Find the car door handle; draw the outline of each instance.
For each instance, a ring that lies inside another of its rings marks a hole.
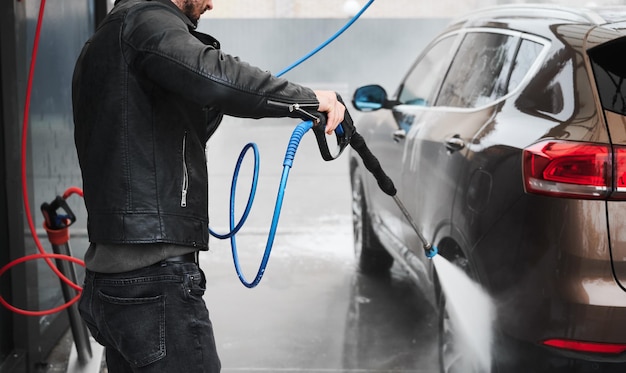
[[[465,144],[464,140],[461,139],[459,135],[455,135],[451,137],[447,139],[446,138],[445,146],[448,151],[452,153],[460,150],[464,148]]]
[[[405,139],[406,137],[406,131],[403,129],[399,129],[395,131],[394,131],[392,135],[393,140],[396,142],[400,142],[400,141]]]

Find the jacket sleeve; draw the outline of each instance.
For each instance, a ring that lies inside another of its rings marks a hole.
[[[288,82],[212,47],[204,44],[192,35],[184,21],[171,9],[156,2],[149,2],[145,4],[149,4],[128,11],[121,34],[121,45],[126,61],[132,70],[143,75],[161,87],[201,105],[217,108],[226,114],[232,116],[256,118],[267,117],[290,117],[307,119],[298,110],[294,110],[294,105],[309,112],[315,112],[319,104],[312,89]]]

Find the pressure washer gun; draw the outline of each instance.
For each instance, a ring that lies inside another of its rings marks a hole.
[[[313,129],[322,158],[326,161],[330,161],[339,157],[348,144],[356,151],[362,160],[365,167],[375,178],[381,190],[386,194],[392,197],[409,223],[418,236],[422,243],[425,253],[428,258],[434,257],[438,252],[437,248],[427,241],[420,231],[415,222],[404,205],[398,197],[396,188],[393,182],[381,167],[380,163],[367,146],[362,136],[357,132],[350,114],[341,96],[337,93],[337,98],[346,108],[344,115],[344,121],[335,129],[335,134],[338,150],[335,155],[332,155],[327,142],[327,137],[324,131],[325,125],[325,118],[322,114],[319,122]]]

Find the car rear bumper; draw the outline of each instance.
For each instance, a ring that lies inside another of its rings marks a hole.
[[[545,346],[544,342],[551,339],[607,344],[626,344],[626,293],[614,278],[607,230],[606,205],[604,201],[578,201],[526,196],[517,202],[474,247],[471,259],[478,267],[482,283],[490,289],[496,311],[495,327],[506,335],[527,343],[561,355],[592,361],[626,362],[626,353],[595,353]]]

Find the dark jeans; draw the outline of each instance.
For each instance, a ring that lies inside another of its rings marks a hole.
[[[205,290],[205,276],[197,265],[192,263],[163,263],[124,273],[106,274],[87,271],[79,306],[80,312],[95,339],[105,347],[107,366],[110,373],[131,372],[153,373],[158,372],[195,372],[216,373],[220,371],[220,362],[217,354],[213,331],[208,311],[202,297]]]

